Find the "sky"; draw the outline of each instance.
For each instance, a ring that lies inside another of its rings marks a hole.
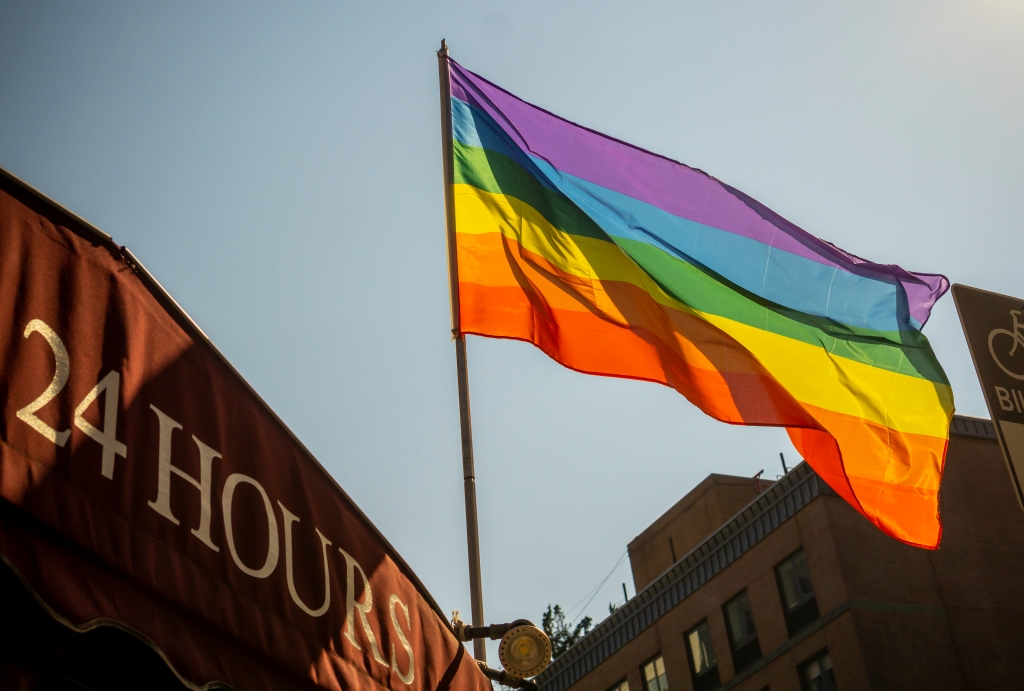
[[[470,612],[454,347],[450,340],[436,50],[446,37],[453,59],[529,101],[597,130],[702,169],[759,200],[810,232],[860,256],[999,292],[1024,295],[1021,247],[1024,201],[1024,0],[931,0],[652,2],[217,2],[0,2],[0,165],[79,214],[131,249],[406,558],[444,610]],[[665,386],[581,375],[562,368],[528,344],[469,337],[468,348],[486,617],[489,622],[539,618],[550,602],[601,621],[632,585],[625,545],[709,473],[779,475],[779,452],[798,458],[784,430],[737,428],[713,421]],[[988,416],[950,295],[939,301],[925,330],[952,383],[959,414]]]

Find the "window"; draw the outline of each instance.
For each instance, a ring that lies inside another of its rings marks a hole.
[[[629,687],[627,679],[623,679],[608,690],[609,691],[629,691]]]
[[[801,677],[805,691],[837,691],[837,687],[830,657],[827,651],[823,651],[802,666],[801,671]]]
[[[645,691],[668,691],[668,685],[662,656],[659,654],[648,662],[644,664],[642,668]]]
[[[761,652],[751,606],[747,591],[744,591],[723,606],[723,610],[735,669],[737,673],[761,657]]]
[[[788,632],[791,637],[811,623],[818,620],[819,614],[804,551],[802,549],[775,567],[777,580],[784,611]]]
[[[685,634],[686,647],[693,684],[694,691],[711,691],[720,687],[720,679],[708,625],[706,618]]]

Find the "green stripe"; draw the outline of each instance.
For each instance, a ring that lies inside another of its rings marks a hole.
[[[717,279],[710,273],[640,241],[620,240],[618,244],[668,295],[701,312],[720,316],[779,335],[822,347],[832,354],[883,369],[946,384],[948,380],[933,353],[927,339],[921,332],[913,331],[890,335],[886,338],[876,333],[855,333],[853,328],[829,320],[786,309]],[[897,345],[890,338],[903,338],[903,344]]]
[[[454,178],[456,184],[467,184],[487,192],[506,195],[521,200],[536,210],[554,227],[569,234],[607,241],[611,241],[610,237],[582,210],[562,193],[544,186],[517,162],[502,154],[485,149],[468,146],[456,140],[454,144]]]
[[[948,382],[924,335],[918,331],[882,332],[855,328],[827,319],[788,309],[746,291],[704,267],[686,262],[648,243],[609,236],[583,211],[564,195],[541,184],[521,165],[505,155],[454,141],[455,183],[471,185],[483,191],[513,197],[531,206],[555,228],[568,234],[596,239],[615,244],[638,265],[671,297],[699,311],[723,317],[779,335],[822,347],[830,353],[871,366],[944,384]]]

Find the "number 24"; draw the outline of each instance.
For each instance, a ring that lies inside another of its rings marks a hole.
[[[113,479],[116,454],[125,458],[127,451],[126,445],[116,439],[116,432],[119,400],[120,376],[117,371],[112,370],[97,383],[78,405],[74,413],[74,425],[103,447],[101,467],[101,474],[108,479]],[[67,383],[70,369],[70,359],[67,350],[59,336],[43,320],[33,319],[26,327],[23,337],[27,338],[33,333],[39,333],[46,341],[53,352],[56,366],[53,378],[48,387],[33,401],[16,412],[17,417],[26,423],[50,441],[60,447],[65,445],[71,433],[70,429],[58,432],[34,414],[56,397]],[[101,392],[106,392],[102,431],[83,418],[83,414],[98,397]]]

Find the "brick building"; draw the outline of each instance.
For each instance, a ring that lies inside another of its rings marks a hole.
[[[854,511],[803,463],[775,483],[764,482],[759,493],[752,479],[711,475],[630,543],[629,552],[637,595],[549,667],[538,680],[543,691],[709,691],[713,689],[754,691],[1024,688],[1024,520],[990,421],[956,416],[953,424],[940,500],[944,530],[941,547],[935,552],[909,547],[885,536]]]

